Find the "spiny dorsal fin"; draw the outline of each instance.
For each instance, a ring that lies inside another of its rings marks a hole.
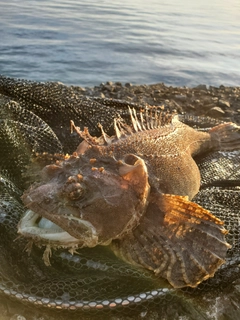
[[[114,123],[114,127],[115,135],[110,137],[106,133],[103,128],[101,124],[98,124],[102,134],[101,137],[95,137],[91,136],[86,126],[82,132],[78,126],[77,128],[71,119],[71,131],[75,130],[79,135],[83,139],[90,145],[100,146],[109,145],[117,140],[119,140],[140,131],[150,130],[160,128],[171,123],[176,114],[175,112],[167,112],[163,111],[158,107],[154,106],[152,107],[148,107],[147,106],[145,110],[141,110],[138,114],[134,108],[129,108],[129,112],[131,123],[129,126],[120,116],[113,119]]]
[[[131,123],[131,125],[126,124],[123,119],[119,116],[120,117],[114,119],[114,123],[115,137],[116,138],[112,137],[111,142],[115,141],[138,132],[160,128],[171,123],[176,114],[175,112],[169,112],[164,111],[158,107],[155,106],[151,107],[146,107],[146,109],[142,110],[137,114],[136,109],[128,107]]]
[[[162,127],[171,123],[173,118],[176,116],[176,112],[170,112],[162,111],[159,107],[154,106],[150,107],[146,107],[145,110],[141,110],[138,116],[136,111],[133,107],[132,110],[129,106],[129,112],[131,120],[132,125],[135,133],[136,132],[146,130],[156,129],[157,128]],[[140,116],[140,121],[139,119]]]
[[[111,143],[111,139],[110,138],[105,132],[102,125],[99,123],[98,122],[98,126],[101,130],[102,135],[103,139],[107,144]]]
[[[75,125],[73,120],[70,121],[71,129],[71,133],[72,133],[74,129],[80,137],[84,140],[90,145],[92,146],[95,145],[104,145],[105,143],[105,141],[104,136],[99,137],[101,138],[91,136],[91,134],[89,132],[87,127],[84,127],[83,132],[79,127],[75,126]],[[107,139],[106,135],[105,138]]]

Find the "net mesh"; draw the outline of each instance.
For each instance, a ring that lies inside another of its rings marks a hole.
[[[0,291],[6,295],[27,303],[39,306],[45,306],[53,309],[84,310],[104,310],[140,308],[141,305],[158,304],[166,309],[175,298],[186,301],[195,297],[205,296],[211,292],[216,293],[216,288],[221,291],[239,278],[240,249],[239,228],[240,178],[240,153],[236,151],[228,152],[214,152],[195,159],[201,171],[202,182],[201,188],[194,201],[210,211],[225,222],[225,226],[228,231],[227,240],[232,246],[228,251],[226,263],[217,271],[214,277],[202,283],[195,289],[173,289],[165,281],[142,269],[134,267],[117,258],[107,247],[85,248],[72,255],[66,250],[53,251],[50,267],[45,266],[42,257],[44,250],[33,246],[30,256],[25,250],[27,243],[23,238],[18,238],[17,225],[21,216],[25,210],[20,198],[23,191],[29,184],[28,166],[34,159],[36,153],[64,154],[73,152],[79,143],[79,136],[70,133],[70,120],[81,126],[88,126],[92,136],[101,134],[97,125],[101,123],[108,134],[113,134],[112,119],[119,114],[126,118],[129,103],[111,100],[93,99],[82,97],[75,88],[68,87],[58,83],[38,83],[16,80],[0,77],[0,124],[0,188],[1,192],[0,199]],[[190,125],[205,128],[216,125],[219,121],[212,119],[182,116],[182,120]],[[134,105],[135,109],[141,109],[142,105]]]

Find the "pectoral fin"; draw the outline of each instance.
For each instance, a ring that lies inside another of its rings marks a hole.
[[[223,222],[198,205],[189,201],[186,197],[164,194],[154,194],[151,195],[149,204],[145,215],[140,222],[139,226],[129,235],[122,239],[113,242],[114,251],[125,260],[131,263],[142,266],[153,271],[157,274],[167,279],[173,287],[177,288],[186,286],[195,287],[201,282],[213,276],[216,271],[225,261],[226,252],[230,246],[225,240],[226,230],[223,226]]]

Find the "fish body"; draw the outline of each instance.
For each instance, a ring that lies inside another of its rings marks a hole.
[[[239,128],[231,123],[222,124],[213,128],[208,132],[197,131],[180,122],[175,115],[164,114],[155,107],[139,117],[134,110],[129,110],[132,126],[127,125],[120,119],[114,119],[115,135],[110,137],[103,130],[100,138],[92,137],[86,128],[82,131],[72,123],[73,127],[83,140],[73,155],[57,163],[46,166],[42,171],[42,181],[32,186],[24,193],[22,200],[29,210],[19,223],[19,232],[39,245],[46,245],[53,248],[62,247],[73,249],[101,245],[111,245],[114,252],[128,262],[147,268],[164,277],[175,287],[196,286],[202,281],[212,276],[223,262],[229,246],[225,240],[226,231],[222,222],[208,211],[190,201],[199,190],[200,182],[200,173],[193,157],[212,150],[231,150],[239,147]],[[39,226],[40,217],[52,221],[48,227]]]

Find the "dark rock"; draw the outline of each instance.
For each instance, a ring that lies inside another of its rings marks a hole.
[[[95,93],[91,90],[86,90],[86,95],[89,96],[93,96],[94,94]]]
[[[81,92],[85,92],[86,90],[86,88],[82,87],[78,86],[80,87],[74,87],[74,89]]]
[[[225,111],[225,116],[230,117],[231,117],[235,114],[237,113],[233,110],[228,110],[230,109],[226,110]]]
[[[195,110],[196,109],[194,105],[190,104],[189,104],[186,106],[190,109]]]
[[[144,90],[141,88],[136,88],[138,89],[134,90],[134,93],[137,94],[144,93]]]
[[[196,86],[195,89],[202,90],[207,90],[207,86],[203,84],[199,84],[201,85]]]
[[[218,87],[213,86],[209,86],[209,88],[211,91],[215,91],[218,90]]]
[[[111,85],[107,84],[103,86],[103,89],[108,91],[112,91],[113,89],[113,87]]]
[[[216,107],[214,103],[208,103],[204,102],[203,107],[205,110],[209,110],[215,107]]]
[[[125,83],[125,87],[132,87],[132,84],[130,83]]]
[[[175,98],[178,100],[182,101],[186,101],[187,100],[187,96],[186,95],[178,94],[174,96],[176,97]]]
[[[116,86],[111,87],[114,89],[111,91],[116,92],[118,92],[123,88],[119,86],[114,85]]]
[[[181,107],[176,101],[172,100],[173,105],[178,109],[182,108]]]

